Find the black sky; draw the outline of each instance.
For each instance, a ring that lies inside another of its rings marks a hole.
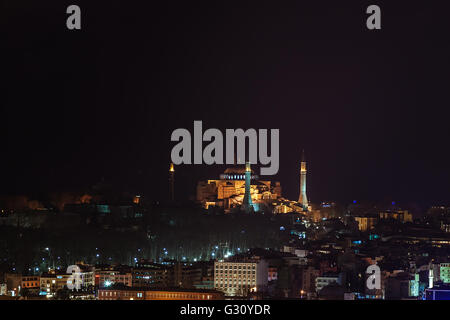
[[[202,120],[204,128],[280,128],[280,173],[270,179],[281,181],[285,197],[298,198],[298,176],[300,153],[304,147],[309,162],[308,195],[312,201],[335,200],[344,202],[356,199],[377,201],[387,199],[430,205],[448,203],[450,187],[449,124],[450,55],[448,7],[437,1],[377,1],[201,2],[190,2],[74,1],[3,1],[1,12],[2,52],[1,137],[2,157],[0,193],[29,193],[86,188],[103,179],[119,187],[159,198],[166,195],[168,166],[171,148],[170,135],[175,128],[193,128],[193,120]],[[181,166],[176,168],[176,195],[186,198],[194,194],[196,180],[218,177],[224,166]],[[77,3],[82,9],[82,31],[66,30],[66,6]],[[367,5],[379,4],[382,10],[382,30],[370,31],[365,27]]]

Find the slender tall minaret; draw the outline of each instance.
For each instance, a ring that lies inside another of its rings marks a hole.
[[[246,162],[245,171],[245,193],[243,203],[243,207],[244,211],[248,213],[252,211],[253,207],[251,196],[251,171],[250,162]]]
[[[175,172],[173,163],[170,164],[169,173],[169,197],[170,201],[174,201],[174,172]]]
[[[302,152],[301,162],[300,173],[300,189],[299,198],[298,202],[301,203],[302,206],[305,211],[308,210],[308,202],[306,192],[306,173],[307,175],[306,162],[305,153],[303,149]]]
[[[429,283],[428,287],[431,288],[435,287],[434,286],[434,273],[433,264],[431,261],[429,264]]]

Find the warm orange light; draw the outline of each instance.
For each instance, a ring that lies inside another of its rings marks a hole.
[[[305,162],[301,162],[301,167],[300,171],[302,172],[306,172],[307,171],[306,168],[306,163]]]

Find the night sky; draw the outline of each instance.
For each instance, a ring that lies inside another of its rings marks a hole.
[[[186,128],[193,132],[193,120],[203,120],[203,128],[257,128],[280,128],[280,171],[270,180],[281,181],[284,197],[298,199],[300,149],[305,149],[308,162],[308,195],[311,201],[391,200],[428,205],[448,203],[450,187],[449,116],[450,73],[449,8],[437,1],[282,1],[145,2],[137,1],[31,1],[3,0],[0,16],[3,88],[1,95],[1,144],[0,193],[37,195],[44,192],[86,189],[103,179],[121,189],[141,193],[155,200],[166,196],[171,147],[170,136],[175,128]],[[226,166],[185,165],[176,167],[176,195],[183,200],[194,194],[197,180],[217,178]],[[366,28],[366,9],[369,4],[379,4],[382,11],[382,30],[370,31]],[[78,4],[82,11],[82,30],[73,32],[66,28],[66,6]]]

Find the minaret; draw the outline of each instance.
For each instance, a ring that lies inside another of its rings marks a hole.
[[[305,153],[303,149],[302,151],[301,163],[300,170],[300,191],[299,198],[298,202],[302,205],[303,208],[306,212],[308,209],[308,202],[306,192],[306,175],[307,171],[306,168],[306,162]]]
[[[429,286],[427,287],[432,288],[433,288],[434,284],[434,275],[433,264],[434,263],[430,262],[429,267]]]
[[[174,201],[174,167],[173,163],[170,164],[169,173],[169,197],[170,201]]]
[[[251,171],[250,162],[246,162],[245,171],[245,193],[243,203],[243,208],[246,213],[250,213],[252,211],[253,207],[251,196]]]

